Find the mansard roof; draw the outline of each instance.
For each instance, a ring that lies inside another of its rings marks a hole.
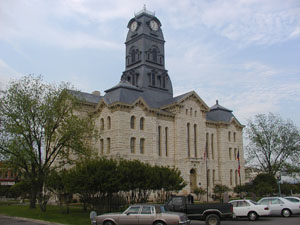
[[[83,92],[79,91],[72,90],[68,90],[69,92],[70,93],[81,101],[84,102],[92,104],[96,104],[104,97],[102,96],[101,96],[93,94]]]
[[[233,115],[232,110],[226,108],[220,105],[219,104],[217,99],[215,106],[210,107],[210,111],[206,113],[206,118],[208,121],[221,122],[230,123],[234,120],[236,121],[239,126],[244,126],[236,119],[237,118]]]

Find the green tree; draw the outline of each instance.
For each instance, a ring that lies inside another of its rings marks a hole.
[[[250,141],[246,149],[247,157],[249,159],[255,159],[252,163],[263,171],[274,176],[279,171],[287,171],[291,168],[295,168],[295,164],[299,170],[300,146],[300,133],[298,128],[294,125],[292,121],[287,120],[285,121],[280,117],[270,113],[267,115],[263,114],[259,114],[255,116],[254,120],[249,120],[246,130],[247,135]]]
[[[220,200],[221,201],[222,201],[224,193],[227,192],[231,190],[228,186],[224,185],[223,185],[218,184],[214,186],[213,191],[216,196],[216,198]]]
[[[31,194],[30,207],[35,208],[36,199],[38,199],[42,212],[46,210],[47,196],[43,192],[45,181],[50,171],[72,162],[73,159],[80,155],[85,155],[90,151],[87,141],[91,138],[95,131],[93,121],[87,117],[82,118],[73,113],[79,107],[79,103],[76,98],[71,95],[66,84],[60,84],[59,86],[47,84],[42,81],[41,77],[25,76],[19,80],[13,81],[9,84],[6,90],[0,92],[0,155],[6,160],[10,161],[11,165],[17,167],[22,173],[23,178],[31,183]]]
[[[201,200],[201,196],[206,194],[206,190],[200,187],[198,187],[194,189],[193,192],[195,194],[196,194],[198,200],[200,201]]]
[[[277,192],[278,190],[277,186],[277,182],[274,176],[270,174],[266,173],[261,173],[263,174],[258,174],[253,181],[253,187],[252,191],[257,195],[259,196],[272,195],[272,194]]]

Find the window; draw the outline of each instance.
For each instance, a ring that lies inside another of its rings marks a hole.
[[[156,62],[157,62],[157,49],[155,48],[154,47],[152,51],[153,57],[153,61]]]
[[[207,185],[210,186],[210,170],[208,168],[207,173]]]
[[[236,141],[236,132],[233,133],[233,139],[235,143]]]
[[[100,141],[100,154],[103,155],[104,151],[104,141],[102,138]]]
[[[194,152],[196,158],[197,156],[197,126],[198,125],[194,124]]]
[[[186,109],[186,115],[188,115],[188,109]]]
[[[131,63],[135,63],[136,61],[136,53],[135,49],[132,49],[131,52]]]
[[[131,116],[130,123],[130,127],[131,129],[135,129],[135,116]]]
[[[129,208],[126,212],[128,214],[138,214],[140,209],[140,206],[133,206]]]
[[[140,120],[140,130],[144,130],[144,120],[146,120],[142,117]]]
[[[190,116],[192,116],[193,109],[191,107],[190,110]]]
[[[194,114],[195,117],[197,117],[197,111],[195,111]]]
[[[229,130],[228,135],[228,140],[230,143],[231,139],[231,132]]]
[[[152,73],[152,86],[155,86],[155,75],[156,74]]]
[[[166,127],[165,130],[165,152],[167,158],[168,155],[168,127]]]
[[[107,154],[109,154],[111,149],[111,139],[109,138],[107,138]]]
[[[209,150],[208,152],[209,146],[209,133],[206,133],[206,144],[205,148],[207,155],[206,156],[208,160],[209,158]]]
[[[234,160],[238,159],[237,158],[237,148],[234,148]]]
[[[214,159],[214,134],[211,134],[211,147],[212,159]]]
[[[187,149],[188,157],[190,157],[190,123],[187,123]]]
[[[111,119],[109,115],[107,118],[107,123],[108,129],[111,129]]]
[[[229,160],[233,159],[232,158],[232,148],[229,148]]]
[[[166,77],[164,76],[162,80],[163,80],[163,88],[166,88]]]
[[[153,214],[154,212],[154,211],[152,206],[143,206],[141,213],[142,214]]]
[[[238,172],[239,171],[235,170],[235,184],[237,187],[238,183]]]
[[[158,129],[158,155],[161,156],[161,126],[159,126]]]
[[[233,173],[231,169],[230,171],[230,184],[232,187],[232,177]]]
[[[162,86],[161,77],[162,76],[158,76],[157,78],[158,82],[158,86],[161,87]]]
[[[145,139],[143,138],[141,138],[140,141],[140,154],[144,154],[145,143]]]
[[[100,123],[100,130],[103,131],[104,131],[104,120],[105,119],[101,118]]]
[[[136,138],[132,137],[130,141],[130,145],[131,153],[133,153],[134,155],[135,151],[135,148]]]

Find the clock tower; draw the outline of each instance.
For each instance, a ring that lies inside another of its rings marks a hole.
[[[151,95],[158,101],[163,101],[173,97],[172,83],[169,77],[168,72],[165,68],[165,57],[164,44],[165,42],[161,28],[161,23],[154,13],[150,12],[144,7],[144,9],[134,15],[136,16],[130,20],[128,24],[128,32],[125,44],[126,46],[126,61],[125,59],[126,68],[120,80],[129,82],[132,85]]]

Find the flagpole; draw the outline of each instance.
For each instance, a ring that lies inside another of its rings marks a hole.
[[[206,173],[206,190],[207,194],[206,192],[207,196],[207,203],[208,201],[208,179],[209,181],[208,174],[208,167],[207,162],[208,154],[207,156],[208,152],[207,150],[208,148],[208,137],[206,140],[205,156]]]
[[[241,185],[241,181],[240,168],[240,162],[239,149],[239,145],[238,147],[238,171],[239,175],[240,187]]]

